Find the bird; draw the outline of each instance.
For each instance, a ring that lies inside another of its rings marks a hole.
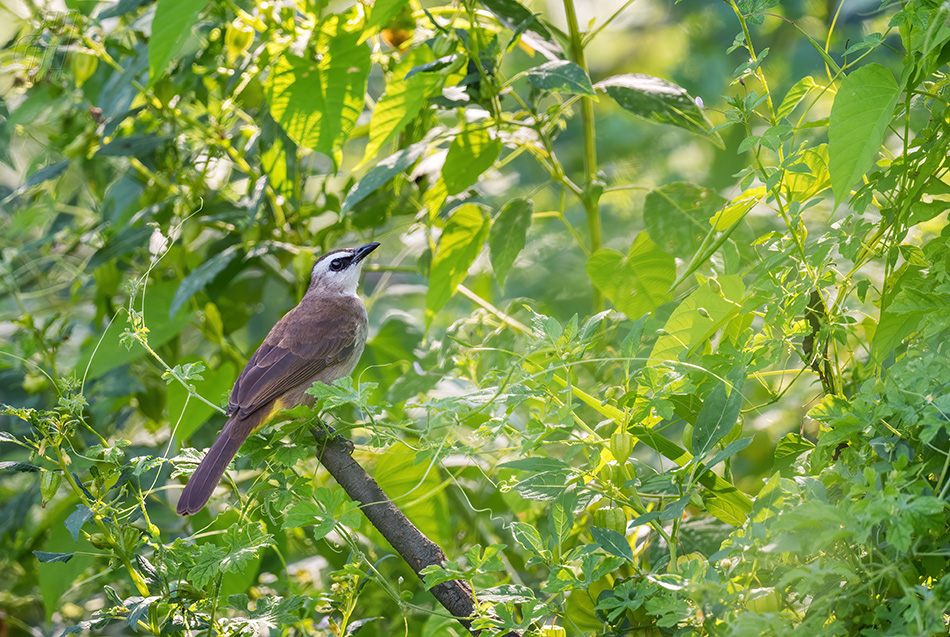
[[[245,440],[263,427],[279,412],[300,405],[312,405],[315,398],[305,392],[316,382],[331,383],[352,373],[363,351],[367,336],[367,312],[357,292],[363,260],[380,245],[374,242],[356,248],[335,250],[322,255],[313,266],[310,284],[300,303],[281,318],[270,331],[238,377],[231,391],[226,412],[228,420],[186,484],[177,504],[177,514],[184,516],[195,514],[205,506],[229,464]]]

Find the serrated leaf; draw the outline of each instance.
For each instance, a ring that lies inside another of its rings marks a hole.
[[[571,491],[563,491],[555,500],[552,504],[550,512],[551,530],[553,531],[555,542],[560,545],[569,537],[573,529],[574,523],[574,508],[577,502],[577,494]]]
[[[500,287],[504,290],[504,284],[507,276],[517,256],[523,249],[526,243],[527,231],[531,224],[534,207],[532,201],[521,198],[517,198],[506,203],[493,222],[488,239],[491,263]]]
[[[316,36],[319,61],[303,58],[287,53],[278,59],[265,84],[265,93],[273,117],[295,143],[337,158],[338,151],[349,137],[363,108],[365,90],[371,64],[369,47],[359,43],[360,30],[350,32],[344,29],[345,19],[340,16],[332,16],[324,20]]]
[[[415,164],[425,151],[428,145],[428,141],[421,141],[399,151],[377,163],[356,185],[347,195],[341,207],[341,214],[345,213],[389,181]]]
[[[456,135],[451,144],[442,168],[441,176],[445,184],[448,195],[456,195],[473,185],[484,171],[490,168],[501,152],[502,144],[498,139],[493,138],[490,132],[486,129],[475,129],[469,128]]]
[[[464,204],[454,211],[445,226],[440,239],[438,249],[432,260],[428,291],[426,297],[426,327],[428,328],[436,314],[441,310],[467,275],[468,270],[480,252],[489,232],[490,224],[481,207],[474,204]]]
[[[693,429],[692,444],[692,450],[697,458],[701,458],[713,448],[715,444],[731,431],[738,419],[742,402],[742,394],[741,389],[744,378],[744,370],[740,369],[731,374],[732,388],[728,387],[727,383],[720,381],[705,399]]]
[[[208,0],[158,0],[154,17],[151,24],[151,34],[148,47],[149,75],[149,86],[153,86],[163,75],[169,61],[180,49],[189,36],[192,28],[196,23],[200,13],[207,4]]]
[[[200,266],[186,275],[179,285],[172,300],[168,314],[169,318],[173,318],[181,307],[195,294],[206,287],[209,283],[229,265],[238,254],[238,245],[232,245],[208,259]]]
[[[608,249],[597,250],[587,259],[586,270],[594,285],[621,311],[631,318],[637,318],[670,300],[669,289],[675,279],[675,259],[656,245],[647,232],[643,231],[638,234],[626,256],[614,250]]]
[[[445,78],[441,75],[434,73],[416,73],[402,80],[393,81],[388,84],[385,92],[376,104],[371,114],[369,139],[364,155],[364,162],[372,159],[387,142],[395,137],[412,121],[417,117],[429,98],[441,91]]]
[[[592,538],[597,545],[611,555],[622,558],[632,562],[634,558],[633,552],[624,535],[614,530],[593,526],[590,531]]]
[[[596,95],[588,75],[580,66],[573,62],[565,60],[553,60],[528,70],[526,74],[531,85],[537,89],[555,92],[594,96]]]
[[[712,124],[685,89],[666,80],[645,74],[624,74],[610,77],[598,83],[595,88],[603,90],[623,108],[637,116],[657,123],[674,125],[703,136],[721,149],[725,145],[717,132],[712,131]]]
[[[886,68],[878,64],[868,64],[857,69],[843,80],[835,97],[830,116],[829,127],[830,174],[835,203],[839,204],[846,199],[852,187],[873,165],[880,151],[887,128],[891,121],[900,95],[900,89],[892,73]]]
[[[25,462],[11,461],[0,462],[0,470],[20,472],[38,472],[42,469],[37,465]]]

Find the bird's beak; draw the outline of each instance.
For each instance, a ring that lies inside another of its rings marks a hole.
[[[380,245],[377,241],[372,243],[369,243],[357,249],[353,257],[353,263],[357,263],[361,261],[372,252]]]

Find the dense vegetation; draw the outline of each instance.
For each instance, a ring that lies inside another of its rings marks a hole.
[[[317,412],[356,444],[354,455],[451,561],[428,575],[470,581],[479,603],[475,625],[494,635],[517,629],[533,635],[685,634],[946,635],[950,584],[947,498],[950,493],[950,233],[948,207],[950,8],[927,0],[862,4],[778,1],[577,3],[365,1],[67,0],[65,13],[27,2],[0,6],[0,206],[0,459],[0,635],[97,634],[463,635],[319,464],[306,421],[293,417],[249,439],[208,509],[186,520],[173,511],[182,483],[225,420],[221,407],[238,373],[272,324],[301,298],[315,258],[328,249],[380,240],[365,276],[371,338],[353,378],[318,390]]]

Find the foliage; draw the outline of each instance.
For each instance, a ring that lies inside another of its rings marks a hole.
[[[0,123],[2,275],[0,546],[0,627],[11,634],[126,630],[158,634],[462,634],[462,627],[439,614],[425,588],[454,577],[469,581],[480,603],[472,625],[494,635],[517,629],[533,634],[946,634],[950,591],[947,540],[950,449],[948,150],[950,15],[946,6],[912,0],[871,13],[824,14],[824,4],[755,0],[663,6],[670,16],[580,15],[572,0],[561,3],[563,17],[509,0],[241,3],[124,0],[69,3],[61,14],[27,2],[19,14],[7,9]],[[314,388],[319,415],[356,443],[356,456],[418,527],[444,548],[450,559],[418,581],[317,464],[303,409],[248,440],[220,494],[204,512],[184,520],[173,513],[179,487],[224,421],[221,405],[239,371],[271,325],[303,295],[315,256],[329,248],[381,240],[367,277],[371,338],[353,379]]]

